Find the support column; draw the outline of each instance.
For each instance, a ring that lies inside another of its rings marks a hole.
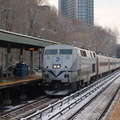
[[[39,65],[38,63],[39,67],[38,65],[38,70],[40,70],[41,65],[40,67],[41,61],[40,62],[41,56],[41,49],[39,49],[38,54],[39,56],[38,57],[39,61],[38,59]]]
[[[20,48],[20,55],[23,55],[23,48]]]
[[[41,55],[40,51],[38,52],[39,56],[39,71],[40,69],[40,53]]]
[[[33,74],[34,64],[34,56],[33,51],[30,51],[30,73]]]
[[[9,87],[7,90],[6,88],[5,95],[5,99],[3,100],[3,104],[11,104],[12,102],[12,100],[10,98],[10,93],[9,89],[10,91]]]
[[[19,62],[22,63],[23,63],[24,60],[23,55],[23,48],[21,48],[20,51]]]
[[[1,58],[2,63],[2,67],[1,74],[1,78],[3,78],[3,71],[4,73],[3,66],[4,66],[3,61],[4,61],[3,56],[3,52],[1,55],[2,60]]]
[[[21,91],[20,100],[26,100],[27,98],[27,96],[25,90],[25,86],[22,86],[20,87]]]
[[[9,57],[10,59],[11,47],[8,47],[7,50],[7,55],[6,60],[7,58],[6,63],[7,70],[6,72],[6,76],[8,79],[9,71],[9,61],[10,63],[9,59],[10,61]]]

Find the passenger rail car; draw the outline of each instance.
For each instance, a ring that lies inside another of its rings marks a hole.
[[[45,93],[49,95],[65,95],[75,91],[76,90],[80,88],[84,85],[85,85],[94,81],[98,75],[109,72],[116,69],[120,67],[120,61],[119,59],[102,56],[98,55],[93,51],[83,49],[68,45],[54,45],[50,46],[47,46],[44,51],[43,64],[43,78],[45,89]]]

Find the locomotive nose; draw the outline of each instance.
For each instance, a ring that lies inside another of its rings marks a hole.
[[[54,90],[59,91],[60,91],[62,87],[61,88],[61,84],[54,84],[53,86]]]
[[[60,89],[61,91],[61,85],[59,84],[55,84],[54,88],[55,86],[55,90],[59,91]]]

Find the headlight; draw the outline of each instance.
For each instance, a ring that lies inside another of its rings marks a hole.
[[[60,69],[61,67],[61,65],[59,64],[54,64],[53,67],[55,69]]]

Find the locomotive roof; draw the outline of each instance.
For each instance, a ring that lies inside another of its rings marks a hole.
[[[98,57],[109,58],[114,59],[114,58],[107,56],[105,56],[97,54],[95,53],[97,52],[93,51],[81,48],[69,45],[61,44],[56,44],[58,45],[54,45],[46,46],[45,49],[47,48],[48,49],[76,49],[86,51],[87,53],[91,52],[96,54]],[[116,57],[115,59],[117,59]]]
[[[55,48],[59,49],[57,48],[68,49],[66,48],[71,49],[69,48],[74,49],[78,49],[88,52],[86,51],[90,51],[96,53],[93,51],[89,50],[77,47],[69,45],[61,44],[57,45],[51,45],[44,48],[51,49]]]
[[[51,49],[56,48],[60,48],[67,49],[68,47],[68,49],[72,48],[73,50],[74,46],[68,45],[60,44],[58,45],[51,45],[44,48],[47,48]]]

